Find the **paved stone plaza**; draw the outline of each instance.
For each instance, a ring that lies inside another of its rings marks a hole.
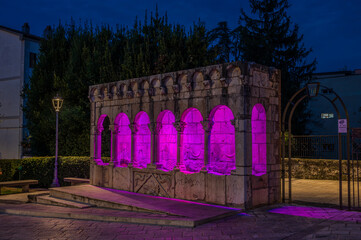
[[[361,212],[342,211],[335,209],[298,206],[277,205],[261,208],[221,220],[199,226],[195,228],[189,228],[162,226],[133,224],[101,222],[50,218],[33,217],[2,214],[0,216],[0,239],[117,239],[356,239],[361,239]]]

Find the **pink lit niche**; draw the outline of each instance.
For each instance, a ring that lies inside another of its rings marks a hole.
[[[172,112],[168,110],[163,110],[159,115],[157,119],[157,129],[158,133],[157,137],[158,145],[158,162],[157,167],[165,171],[169,171],[173,170],[177,163],[177,131],[173,124],[175,121],[175,117]]]
[[[264,108],[261,104],[257,104],[253,107],[252,114],[252,119],[251,117],[252,123],[252,174],[256,176],[260,176],[266,174],[267,170],[267,161],[266,128],[266,113]]]
[[[204,165],[204,132],[202,124],[203,118],[200,112],[195,108],[188,108],[183,114],[181,118],[181,123],[184,127],[181,133],[181,143],[180,170],[185,173],[194,173],[200,171]]]
[[[234,118],[232,111],[228,107],[223,105],[219,105],[212,110],[210,114],[209,120],[211,121],[210,142],[209,150],[210,154],[209,157],[208,172],[219,175],[230,175],[231,170],[235,169],[235,129],[231,122]]]
[[[115,139],[114,160],[114,162],[115,166],[122,167],[127,167],[131,160],[131,130],[129,127],[130,122],[128,116],[124,113],[119,113],[116,118],[114,123],[115,129],[115,135],[116,133]]]
[[[106,150],[109,154],[110,148],[110,139],[103,139],[109,134],[105,134],[109,129],[109,118],[104,114],[99,117],[97,124],[97,126],[94,138],[94,158],[95,162],[99,165],[104,165],[104,164],[101,158],[102,158],[102,141],[104,147],[103,151]],[[107,124],[108,122],[107,126],[104,126],[106,122]],[[109,143],[109,146],[106,146],[107,143]],[[106,135],[103,137],[102,139],[102,135]]]
[[[150,152],[151,146],[151,133],[149,129],[148,125],[150,122],[148,115],[143,110],[136,115],[134,123],[134,159],[133,166],[137,168],[146,168],[148,163],[149,165],[151,162],[151,156]]]

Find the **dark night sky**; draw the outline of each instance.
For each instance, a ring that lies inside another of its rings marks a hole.
[[[145,10],[154,12],[156,3],[162,16],[167,10],[170,23],[178,23],[188,26],[199,19],[205,22],[208,29],[215,27],[218,21],[227,21],[232,28],[236,26],[241,7],[249,14],[249,4],[247,0],[203,0],[181,1],[160,0],[156,1],[142,0],[125,1],[121,0],[104,0],[100,1],[90,0],[0,0],[0,25],[20,30],[24,22],[29,22],[31,33],[41,36],[44,28],[48,25],[56,25],[59,21],[66,22],[72,17],[76,20],[92,20],[94,25],[105,23],[115,27],[116,24],[132,26],[137,15],[143,21]],[[314,50],[309,59],[317,58],[318,64],[317,72],[336,71],[345,69],[350,70],[361,69],[361,1],[357,0],[288,0],[292,5],[288,12],[292,21],[300,26],[300,33],[303,33],[305,46]]]

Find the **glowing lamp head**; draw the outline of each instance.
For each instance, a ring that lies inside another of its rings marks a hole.
[[[52,103],[54,108],[56,112],[59,112],[61,108],[63,103],[63,99],[57,94],[52,100]]]

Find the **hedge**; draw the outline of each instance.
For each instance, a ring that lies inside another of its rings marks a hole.
[[[31,157],[33,158],[15,159],[0,159],[0,168],[2,173],[0,176],[0,181],[6,181],[28,179],[35,179],[39,181],[38,187],[50,187],[54,177],[54,165],[55,157]],[[72,157],[58,157],[58,178],[61,186],[67,185],[63,181],[63,177],[70,177],[89,178],[89,172],[90,158],[88,157],[70,156]]]

